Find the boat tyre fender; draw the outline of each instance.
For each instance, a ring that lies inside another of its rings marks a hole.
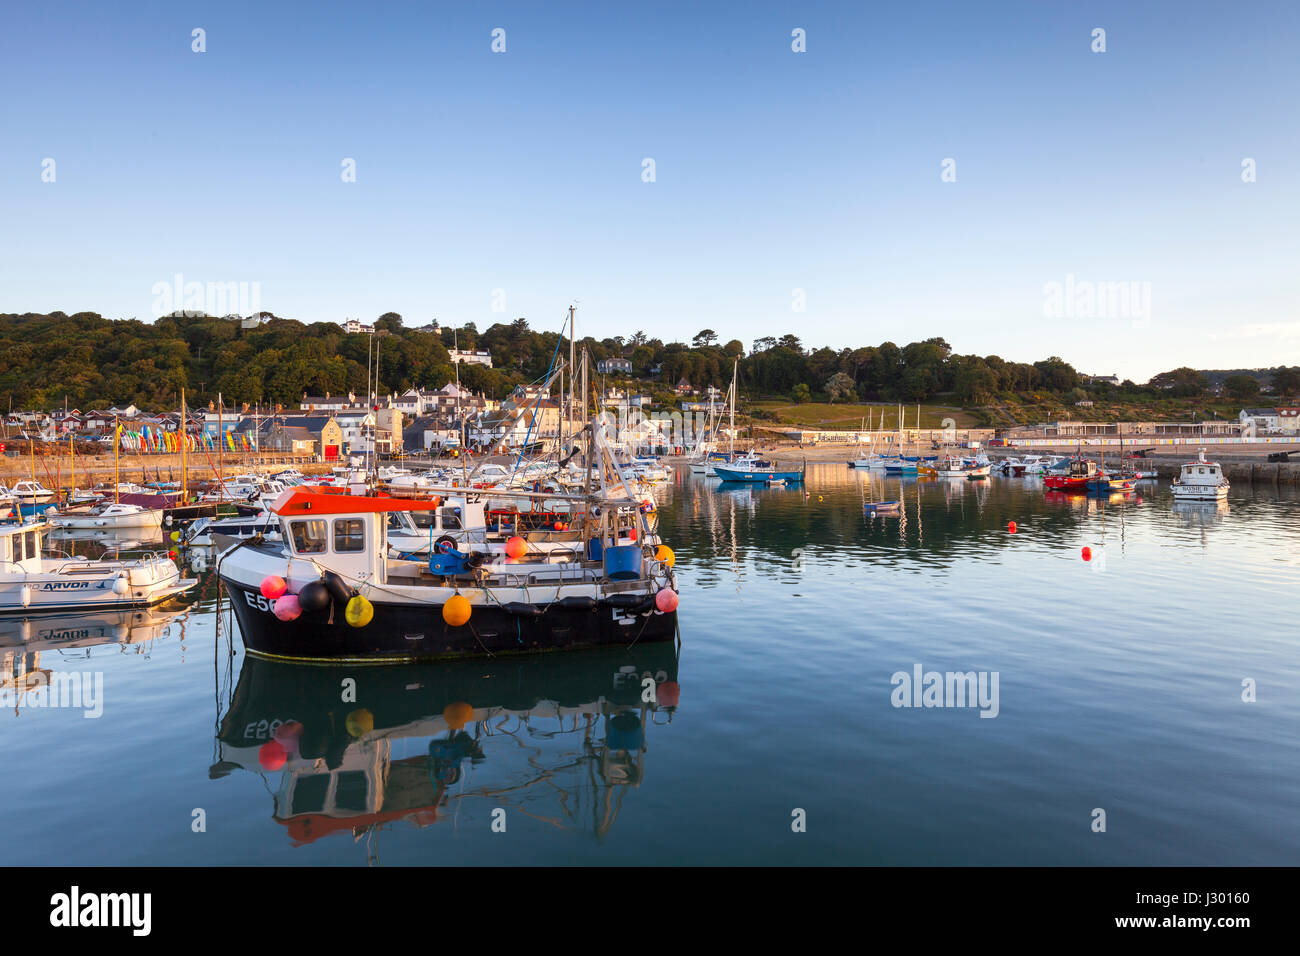
[[[602,603],[610,607],[622,609],[631,609],[640,605],[644,599],[643,595],[628,593],[616,593],[603,598]]]
[[[353,591],[335,571],[325,571],[322,580],[332,599],[339,604],[346,605],[353,595]]]
[[[535,605],[524,602],[509,602],[502,605],[502,609],[512,616],[530,618],[538,618],[542,613],[542,609]]]

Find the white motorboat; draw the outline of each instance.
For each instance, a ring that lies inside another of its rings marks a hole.
[[[0,526],[0,614],[96,608],[122,608],[152,605],[188,591],[198,583],[196,579],[183,579],[177,566],[165,553],[153,553],[125,559],[112,552],[97,560],[69,555],[45,556],[43,545],[48,523],[35,524]]]
[[[280,540],[280,523],[278,518],[267,510],[255,514],[221,518],[201,517],[190,524],[184,533],[183,542],[186,547],[199,548],[211,546],[216,543],[213,535],[218,534],[233,538],[252,538],[260,534],[268,540]]]
[[[1179,477],[1173,480],[1172,487],[1173,494],[1176,500],[1219,500],[1227,497],[1230,486],[1228,479],[1224,475],[1220,463],[1207,461],[1203,447],[1197,461],[1183,463]]]
[[[105,503],[84,511],[71,511],[49,517],[49,523],[56,528],[94,530],[124,528],[138,529],[143,528],[160,528],[163,520],[163,510],[146,508],[139,505],[120,503]]]
[[[41,485],[39,481],[29,480],[21,480],[8,489],[8,495],[24,505],[43,504],[52,501],[56,496],[55,492]]]

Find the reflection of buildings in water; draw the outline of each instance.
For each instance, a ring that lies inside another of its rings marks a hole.
[[[91,647],[116,644],[123,653],[128,645],[147,657],[154,640],[171,635],[175,623],[183,635],[188,609],[164,605],[128,610],[102,610],[83,613],[0,617],[0,690],[18,694],[21,705],[21,694],[49,685],[53,672],[40,666],[41,653],[58,655],[55,660],[69,658],[67,651],[82,651],[76,657],[89,657]]]
[[[612,826],[627,791],[643,781],[648,724],[670,721],[678,699],[676,654],[671,645],[658,644],[613,651],[589,651],[503,660],[369,668],[363,672],[246,658],[219,729],[212,778],[240,770],[280,775],[272,817],[285,828],[294,845],[308,844],[336,832],[351,832],[358,841],[403,820],[423,829],[473,803],[519,812],[562,828],[588,829],[600,838]],[[340,703],[340,681],[357,676],[357,701]]]

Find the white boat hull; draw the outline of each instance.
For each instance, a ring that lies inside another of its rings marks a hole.
[[[63,568],[10,576],[0,582],[0,613],[33,613],[82,609],[127,608],[156,604],[189,590],[198,582],[193,579],[183,579],[178,568],[170,561],[157,560],[126,568],[115,562],[78,561],[64,563]],[[124,591],[116,582],[125,574],[127,585]]]
[[[1228,494],[1229,488],[1226,484],[1217,486],[1201,485],[1185,485],[1175,484],[1171,487],[1175,500],[1194,500],[1211,501],[1225,499]]]

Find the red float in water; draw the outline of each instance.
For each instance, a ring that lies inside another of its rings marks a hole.
[[[1008,532],[1011,534],[1016,534],[1018,529],[1016,521],[1010,521],[1008,525]]]
[[[266,771],[273,771],[280,770],[287,761],[287,752],[284,746],[276,740],[270,740],[262,745],[259,749],[258,754],[259,763]]]
[[[673,681],[666,681],[658,685],[656,692],[656,703],[662,707],[676,707],[679,705],[680,693],[680,688],[677,682]]]
[[[1092,558],[1092,550],[1089,546],[1084,546],[1081,550],[1081,556],[1084,561],[1090,561]]]

